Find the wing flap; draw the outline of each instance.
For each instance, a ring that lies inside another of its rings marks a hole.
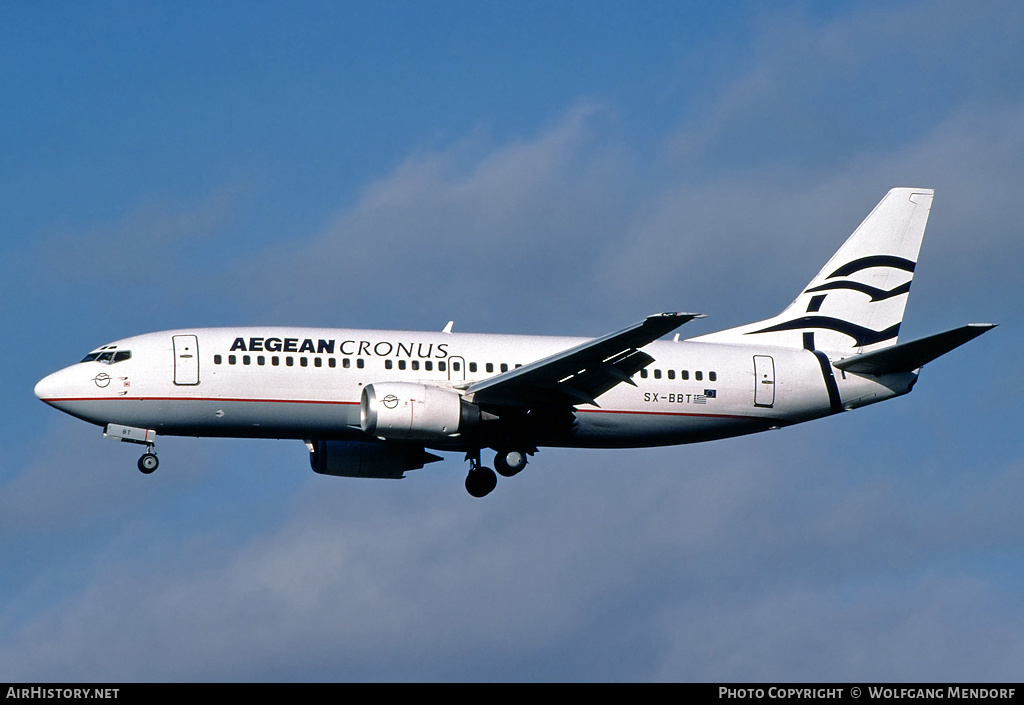
[[[630,377],[653,361],[652,357],[639,349],[683,324],[704,315],[688,313],[662,313],[649,316],[643,321],[611,334],[598,338],[513,370],[469,385],[465,391],[478,404],[531,406],[541,404],[596,404],[595,399],[620,383],[632,383]]]

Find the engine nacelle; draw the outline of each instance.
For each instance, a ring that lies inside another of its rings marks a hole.
[[[378,478],[397,479],[403,477],[405,471],[422,468],[426,463],[438,461],[442,458],[425,451],[422,446],[394,443],[387,443],[336,441],[322,441],[313,441],[310,463],[313,470],[320,474],[349,477]]]
[[[400,382],[386,382],[367,385],[362,392],[360,410],[361,427],[364,432],[380,438],[402,440],[410,439],[427,440],[445,439],[466,429],[480,419],[479,407],[467,402],[455,391],[434,386]]]

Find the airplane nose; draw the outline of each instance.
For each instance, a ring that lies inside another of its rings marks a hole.
[[[52,375],[45,377],[35,384],[34,391],[35,395],[41,400],[45,401],[50,395],[51,379]]]
[[[43,378],[35,385],[34,392],[39,399],[50,404],[51,399],[59,397],[59,390],[62,385],[60,381],[61,373],[56,372]]]

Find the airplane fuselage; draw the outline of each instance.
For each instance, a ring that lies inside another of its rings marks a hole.
[[[110,351],[109,359],[84,361],[54,373],[40,382],[36,393],[48,403],[72,415],[98,425],[114,424],[152,429],[161,435],[351,440],[373,440],[360,427],[360,396],[367,383],[403,381],[455,390],[585,342],[585,338],[368,330],[286,328],[211,328],[158,332],[122,339],[100,349]],[[577,404],[570,422],[533,425],[530,431],[537,446],[592,447],[639,447],[697,442],[751,433],[793,424],[910,392],[916,372],[874,376],[846,374],[822,363],[820,351],[685,341],[656,341],[641,349],[655,360],[626,384],[617,385],[590,404]],[[427,448],[465,450],[464,439],[455,436],[426,440]]]

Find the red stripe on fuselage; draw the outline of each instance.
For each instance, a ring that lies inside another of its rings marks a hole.
[[[44,402],[91,401],[165,401],[242,402],[279,403],[314,404],[326,404],[359,405],[358,401],[305,400],[283,399],[260,399],[226,398],[222,397],[212,398],[190,397],[93,397],[71,398],[55,398],[43,399]]]
[[[305,400],[288,399],[216,398],[192,397],[126,397],[99,397],[59,398],[43,399],[44,402],[107,401],[169,401],[214,402],[276,403],[295,404],[358,405],[359,401]],[[632,415],[668,416],[715,418],[745,420],[770,420],[770,417],[728,414],[634,410],[623,410],[576,408],[576,412],[589,413]]]
[[[577,412],[615,414],[671,416],[699,417],[714,418],[739,419],[770,420],[769,417],[743,415],[725,414],[681,412],[652,411],[638,410],[617,410],[595,409],[576,409]]]

